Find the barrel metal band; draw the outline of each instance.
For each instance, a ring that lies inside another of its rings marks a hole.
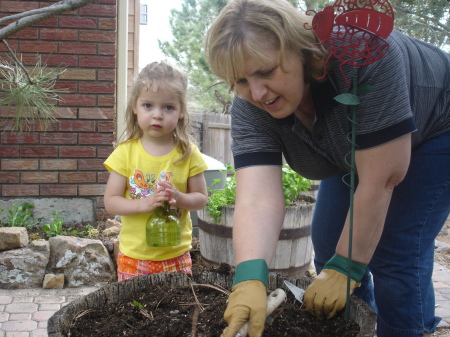
[[[306,264],[299,266],[294,266],[287,268],[273,268],[269,269],[269,272],[272,272],[290,276],[295,277],[302,274],[308,270],[311,264],[311,263],[310,259]],[[210,267],[218,268],[223,264],[206,258],[205,256],[201,255],[202,259],[202,263]],[[227,263],[223,265],[227,266]]]
[[[198,227],[206,233],[219,237],[226,238],[232,238],[232,227],[224,227],[223,225],[210,223],[202,220],[203,219],[198,219]],[[310,226],[304,226],[304,227],[289,229],[282,229],[278,240],[293,240],[302,238],[310,236],[311,228]]]

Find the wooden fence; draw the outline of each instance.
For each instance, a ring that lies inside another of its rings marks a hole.
[[[231,115],[225,114],[198,112],[190,112],[191,124],[191,133],[194,137],[202,153],[203,153],[225,164],[229,164],[233,165],[233,158],[231,150],[231,134],[230,130],[231,126]]]

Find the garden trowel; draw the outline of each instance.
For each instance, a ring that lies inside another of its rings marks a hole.
[[[303,298],[305,291],[304,289],[300,288],[289,282],[285,280],[284,282],[287,287],[292,293],[296,299],[297,300],[302,304],[303,304]]]
[[[279,288],[277,288],[272,292],[268,295],[267,302],[267,316],[268,316],[285,300],[286,296],[286,294],[283,289]],[[248,330],[248,322],[246,322],[241,328],[237,334],[236,333],[236,337],[243,337],[247,336]]]

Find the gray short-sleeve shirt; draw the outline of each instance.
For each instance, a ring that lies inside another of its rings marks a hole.
[[[341,93],[347,93],[351,90],[344,78],[344,74],[350,82],[353,77],[353,71],[357,71],[358,85],[367,84],[373,86],[372,92],[362,95],[356,113],[356,142],[358,149],[366,149],[380,145],[412,132],[413,148],[429,139],[450,131],[450,55],[433,46],[394,31],[387,40],[390,45],[389,51],[382,59],[373,64],[356,68],[348,65],[341,66],[341,61],[332,58],[326,80],[312,84],[316,115],[312,131],[307,130],[293,114],[285,119],[276,119],[242,98],[235,98],[231,111],[232,115],[232,146],[236,169],[254,165],[281,165],[281,153],[295,171],[310,179],[324,179],[341,170],[349,171],[348,161],[351,147],[348,137],[351,130],[351,124],[348,118],[351,111],[349,106],[338,103],[332,98]]]

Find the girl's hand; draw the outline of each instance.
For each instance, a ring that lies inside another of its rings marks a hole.
[[[169,197],[168,200],[169,204],[174,205],[176,205],[179,195],[179,191],[173,186],[171,182],[167,181],[163,181],[158,183],[159,187],[157,188],[163,188],[163,191],[167,193],[168,193]]]
[[[154,211],[157,207],[164,206],[164,201],[169,201],[170,197],[170,192],[166,190],[166,188],[162,186],[158,186],[154,192],[154,193],[149,195],[145,198],[139,200],[141,201],[142,213],[145,213]]]

